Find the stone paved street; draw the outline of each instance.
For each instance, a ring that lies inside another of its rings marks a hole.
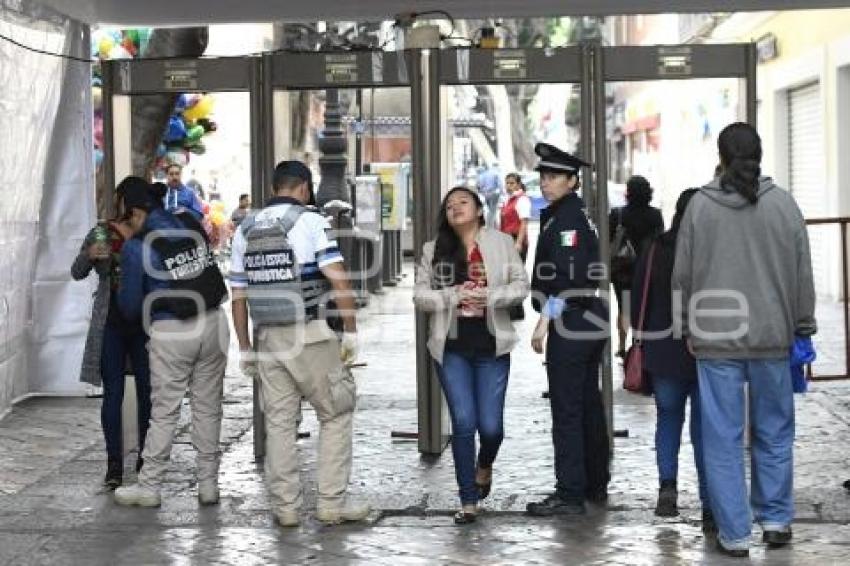
[[[652,515],[655,495],[654,408],[649,399],[616,392],[615,428],[628,431],[628,437],[616,439],[611,497],[606,507],[591,507],[588,516],[575,520],[533,519],[522,515],[526,503],[553,487],[552,457],[547,400],[540,397],[546,381],[540,359],[528,346],[531,322],[522,323],[523,342],[514,355],[506,412],[506,438],[495,469],[494,490],[478,525],[454,527],[450,515],[457,505],[450,449],[439,458],[420,458],[415,441],[392,440],[391,431],[416,431],[416,418],[411,274],[399,286],[378,297],[360,314],[362,360],[369,365],[356,371],[359,388],[352,493],[370,502],[376,510],[366,525],[324,528],[312,518],[317,422],[308,408],[302,428],[312,436],[299,442],[307,494],[303,526],[285,531],[273,524],[260,468],[254,461],[250,382],[240,375],[233,351],[227,376],[220,506],[199,508],[192,472],[195,461],[187,430],[188,406],[184,411],[160,510],[127,509],[116,506],[101,484],[105,463],[99,424],[99,399],[32,398],[16,406],[0,423],[0,564],[425,564],[725,564],[701,534],[690,443],[684,444],[680,467],[681,517],[663,520]],[[850,497],[840,485],[849,476],[847,447],[850,442],[850,382],[814,383],[811,393],[797,397],[796,490],[798,516],[792,548],[766,551],[755,528],[751,562],[769,564],[850,564]],[[839,309],[835,328],[820,327],[825,336],[841,332]],[[843,360],[841,349],[829,358]],[[125,477],[132,477],[130,456]]]

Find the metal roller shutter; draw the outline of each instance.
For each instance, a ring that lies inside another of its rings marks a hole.
[[[827,212],[825,179],[824,132],[820,84],[815,83],[788,91],[789,157],[789,171],[790,189],[806,218],[825,217]],[[810,242],[814,278],[818,294],[824,294],[828,286],[827,258],[828,244],[831,234],[829,228],[817,227],[810,230]]]

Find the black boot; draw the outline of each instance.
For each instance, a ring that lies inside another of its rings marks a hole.
[[[119,460],[109,460],[108,462],[107,471],[104,480],[105,486],[110,489],[114,489],[122,485],[123,475],[123,463]]]
[[[135,468],[137,475],[141,470],[143,466],[144,462],[143,456],[139,455],[136,462]]]
[[[662,480],[659,491],[655,514],[664,517],[672,517],[678,515],[677,502],[677,485],[675,480]]]
[[[526,509],[528,514],[534,516],[578,515],[584,515],[586,511],[583,501],[574,501],[566,499],[556,493],[546,497],[543,501],[528,503]]]

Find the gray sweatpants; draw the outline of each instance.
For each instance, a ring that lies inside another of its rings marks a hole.
[[[219,440],[222,416],[223,383],[229,342],[229,330],[225,314],[219,307],[190,320],[165,320],[153,322],[149,344],[152,408],[151,420],[143,454],[144,465],[139,475],[139,484],[158,490],[169,461],[182,401],[188,387],[190,393],[192,442],[197,452],[197,481],[215,481],[218,475],[219,455]]]

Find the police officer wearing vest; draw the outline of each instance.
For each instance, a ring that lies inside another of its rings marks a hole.
[[[599,384],[599,367],[605,342],[608,337],[608,314],[605,305],[596,295],[604,270],[599,257],[598,239],[595,228],[586,215],[584,203],[578,193],[580,168],[589,164],[549,144],[537,143],[535,153],[542,159],[536,169],[540,174],[542,193],[550,205],[541,212],[541,231],[537,243],[532,284],[532,304],[540,316],[532,338],[532,347],[538,353],[545,352],[552,421],[556,481],[555,492],[541,501],[527,504],[527,513],[536,516],[585,514],[585,501],[601,502],[606,500],[609,475],[609,441]]]
[[[305,206],[313,202],[312,176],[307,166],[298,161],[283,161],[273,170],[273,196],[257,214],[244,220],[233,238],[230,280],[233,297],[233,318],[242,358],[240,362],[244,372],[260,379],[267,436],[265,464],[266,479],[275,517],[281,526],[297,526],[300,521],[302,498],[295,438],[297,417],[302,396],[314,407],[320,424],[316,518],[325,523],[362,520],[367,517],[370,508],[346,500],[352,457],[352,425],[356,394],[354,380],[347,366],[354,362],[356,354],[356,328],[355,305],[342,257],[325,218]],[[322,307],[332,297],[342,314],[344,332],[340,341],[322,317]],[[249,334],[248,313],[249,309],[255,330],[256,355]]]
[[[150,427],[142,456],[144,461],[136,484],[115,489],[115,501],[121,505],[159,506],[161,481],[167,467],[183,398],[189,388],[192,419],[191,436],[196,451],[198,495],[201,505],[218,503],[219,440],[222,415],[223,384],[229,340],[228,323],[220,305],[226,299],[227,291],[201,224],[191,215],[176,216],[164,210],[152,187],[141,178],[132,177],[122,182],[126,215],[135,236],[122,247],[120,281],[117,296],[118,307],[127,320],[142,320],[150,335],[149,350],[152,393],[152,409]]]

